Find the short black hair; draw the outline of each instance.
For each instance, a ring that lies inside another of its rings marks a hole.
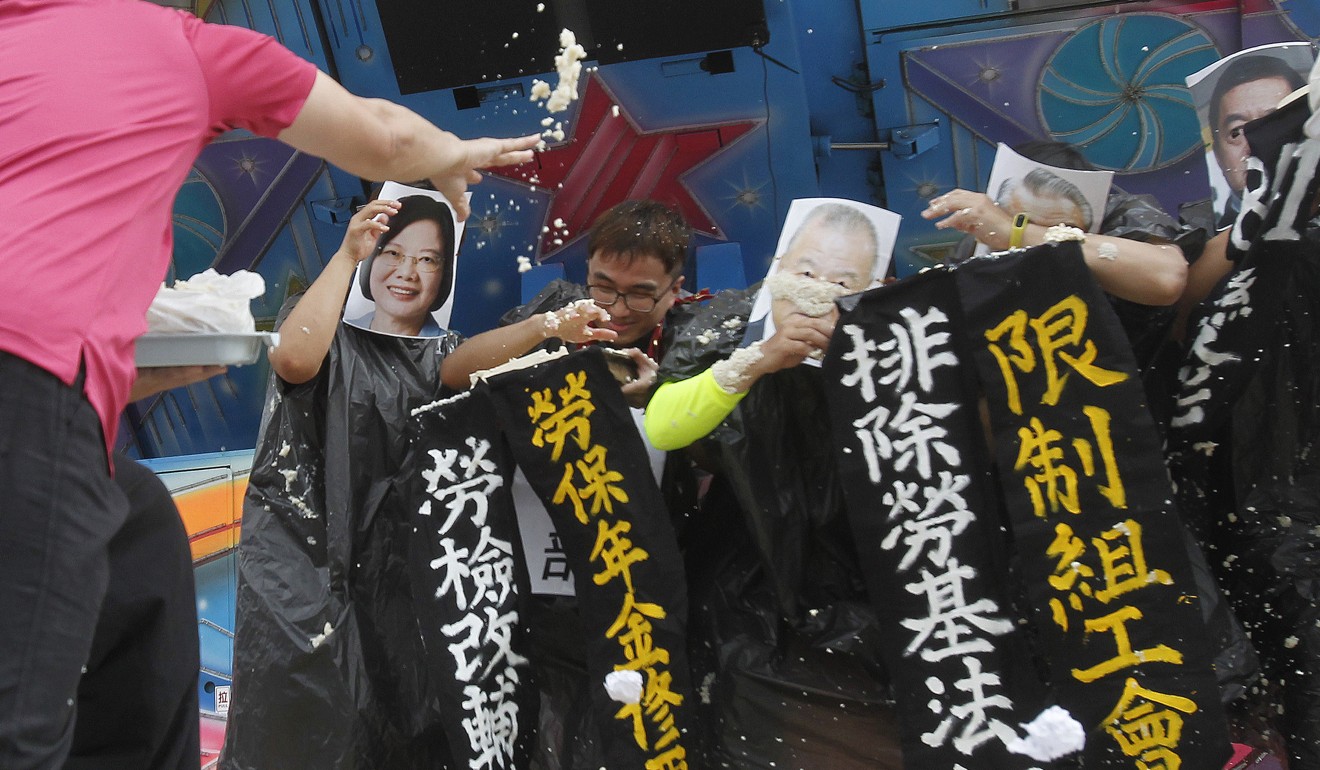
[[[686,261],[691,234],[690,229],[681,212],[656,200],[626,200],[615,205],[600,215],[592,225],[587,244],[588,259],[601,252],[617,256],[627,263],[642,257],[653,256],[661,260],[667,275],[674,276],[681,272]]]
[[[1209,121],[1212,129],[1217,128],[1219,123],[1220,101],[1226,93],[1236,87],[1246,83],[1273,78],[1280,78],[1286,81],[1290,93],[1306,84],[1300,73],[1285,61],[1277,57],[1262,55],[1251,55],[1234,60],[1225,69],[1216,83],[1211,96],[1209,106]]]
[[[359,278],[360,287],[366,299],[374,301],[370,287],[370,275],[374,259],[393,239],[409,225],[418,221],[429,220],[436,222],[440,231],[444,262],[441,268],[441,283],[429,311],[434,312],[443,305],[451,293],[454,279],[456,250],[454,217],[452,211],[445,203],[424,195],[402,196],[398,201],[400,205],[398,213],[389,218],[389,230],[380,236],[372,253],[364,262]]]

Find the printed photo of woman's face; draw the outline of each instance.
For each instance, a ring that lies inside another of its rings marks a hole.
[[[432,337],[442,335],[448,325],[452,310],[452,291],[457,259],[457,245],[461,240],[462,229],[450,207],[436,193],[389,182],[379,194],[399,203],[397,211],[382,221],[388,228],[375,243],[371,254],[359,264],[344,310],[344,322],[351,326],[393,336]]]
[[[435,220],[421,219],[409,224],[391,238],[372,260],[370,278],[371,294],[376,304],[376,313],[371,325],[373,330],[416,337],[424,324],[441,287],[444,275],[446,249],[439,224]]]

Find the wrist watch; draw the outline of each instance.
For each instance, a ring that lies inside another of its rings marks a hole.
[[[1025,213],[1017,213],[1013,219],[1009,242],[1009,248],[1014,249],[1021,248],[1023,243],[1026,228],[1029,223],[1029,216]]]

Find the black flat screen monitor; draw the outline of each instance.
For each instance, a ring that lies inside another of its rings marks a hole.
[[[543,3],[536,0],[378,0],[377,7],[401,95],[486,83],[535,74],[553,73],[561,28],[572,30],[592,61],[602,64],[681,55],[746,46],[759,46],[769,42],[763,0],[547,0]]]

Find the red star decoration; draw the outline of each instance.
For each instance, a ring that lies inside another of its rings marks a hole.
[[[565,246],[553,242],[568,233],[570,241],[585,236],[592,222],[610,206],[627,199],[651,198],[677,207],[693,229],[724,238],[718,227],[682,181],[684,176],[757,126],[756,120],[642,131],[598,76],[587,78],[577,117],[570,122],[571,135],[561,144],[539,153],[531,163],[490,169],[488,173],[526,183],[552,195],[546,222],[563,222],[543,234],[540,249],[542,260]]]

